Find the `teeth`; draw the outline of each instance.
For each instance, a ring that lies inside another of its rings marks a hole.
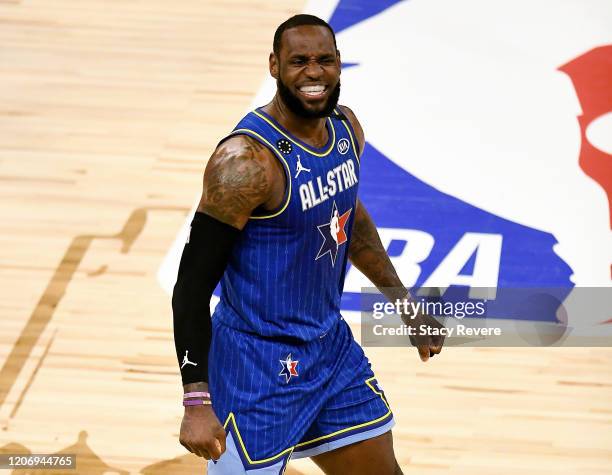
[[[312,94],[314,95],[322,93],[325,89],[325,86],[321,85],[316,85],[318,86],[304,86],[300,87],[300,91],[305,93],[308,94]]]

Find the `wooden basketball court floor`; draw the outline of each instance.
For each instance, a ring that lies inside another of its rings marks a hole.
[[[77,453],[79,473],[185,474],[206,472],[201,459],[187,454],[178,442],[182,392],[173,346],[169,298],[158,285],[155,273],[200,190],[202,169],[217,140],[241,117],[264,78],[274,29],[284,18],[305,8],[302,0],[215,1],[113,0],[0,0],[0,450],[4,453]],[[400,464],[406,474],[612,474],[612,353],[611,349],[449,348],[428,364],[420,363],[414,351],[370,348],[367,352],[396,413],[395,446]],[[287,474],[320,474],[310,460],[291,462]],[[61,473],[23,470],[11,473]]]

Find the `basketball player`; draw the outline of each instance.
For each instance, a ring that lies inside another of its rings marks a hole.
[[[189,451],[208,460],[208,473],[213,475],[282,474],[289,458],[311,457],[326,474],[379,475],[402,474],[394,455],[391,432],[394,423],[391,409],[360,346],[356,342],[339,311],[347,258],[392,301],[411,297],[400,281],[377,234],[376,227],[357,196],[360,157],[365,145],[364,132],[350,108],[338,105],[341,61],[333,30],[325,21],[310,15],[296,15],[278,26],[269,60],[270,73],[277,80],[277,92],[270,103],[247,114],[215,150],[204,172],[203,192],[180,263],[173,299],[175,344],[185,391],[185,409],[179,440]],[[420,336],[413,341],[423,361],[441,351],[443,338]],[[423,314],[402,316],[406,325],[441,327],[433,318]],[[222,296],[211,321],[209,310],[211,294],[222,278]]]

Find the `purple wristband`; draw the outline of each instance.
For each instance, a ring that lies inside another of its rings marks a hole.
[[[187,392],[189,393],[185,393],[183,397],[185,399],[193,397],[203,397],[210,398],[210,393],[206,392]]]
[[[183,402],[183,406],[208,405],[210,405],[213,403],[209,400],[197,399],[192,399],[190,400],[184,400]]]

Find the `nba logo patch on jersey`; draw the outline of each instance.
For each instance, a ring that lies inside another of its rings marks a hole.
[[[350,215],[352,208],[340,215],[335,200],[333,204],[331,216],[329,222],[322,225],[317,226],[319,232],[323,238],[323,242],[319,251],[315,259],[316,260],[329,253],[332,265],[334,267],[338,252],[339,246],[346,243],[348,239],[346,234],[345,227]]]
[[[300,376],[297,371],[297,366],[299,362],[298,360],[293,360],[291,353],[283,360],[279,360],[282,366],[282,369],[278,376],[285,376],[285,382],[288,383],[292,377]]]

